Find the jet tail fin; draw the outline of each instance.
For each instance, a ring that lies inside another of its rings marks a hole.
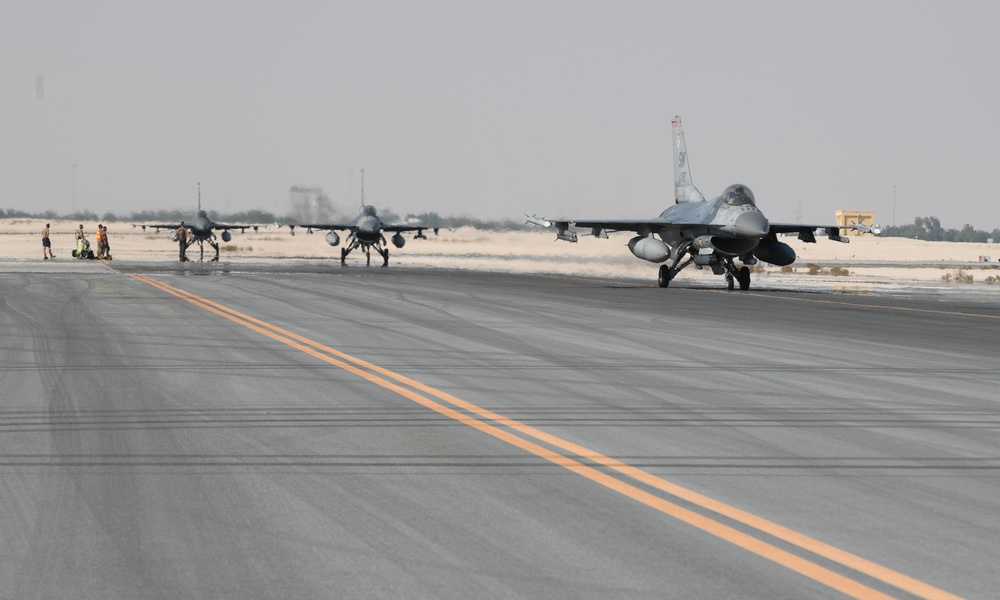
[[[685,140],[680,117],[676,115],[672,122],[673,151],[674,165],[675,193],[675,203],[704,202],[705,198],[692,182]]]

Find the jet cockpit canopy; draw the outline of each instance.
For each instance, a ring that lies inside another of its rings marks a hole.
[[[740,206],[748,204],[752,206],[756,206],[754,196],[751,190],[747,187],[741,184],[735,184],[726,188],[722,194],[723,202],[728,205],[735,206]]]
[[[375,207],[370,205],[365,205],[362,213],[366,216],[373,216],[371,217],[377,216],[377,212]]]

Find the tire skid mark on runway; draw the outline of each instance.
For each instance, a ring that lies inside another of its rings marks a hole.
[[[135,274],[131,277],[316,358],[349,372],[425,407],[585,477],[625,496],[662,512],[852,597],[863,598],[891,598],[886,594],[804,558],[653,494],[575,459],[500,428],[505,427],[596,464],[606,467],[655,489],[745,525],[811,553],[912,594],[928,598],[958,598],[950,593],[693,491],[612,458],[488,410],[412,379],[149,277]],[[426,397],[433,396],[467,412],[462,412]]]
[[[727,294],[750,298],[759,298],[763,297],[793,302],[801,302],[836,305],[857,308],[866,308],[905,312],[953,316],[1000,320],[1000,315],[994,315],[972,312],[954,311],[885,305],[883,304],[850,302],[842,300],[834,300],[776,295],[769,294],[765,296],[750,294],[734,294],[730,291],[722,290],[691,288],[685,288],[690,291],[717,294]]]
[[[737,293],[727,290],[696,287],[681,287],[674,289],[697,293],[723,294],[749,298],[765,298],[797,302],[806,302],[837,305],[858,308],[871,308],[884,310],[989,319],[1000,320],[1000,315],[994,315],[972,312],[893,306],[881,304],[868,304],[838,300],[798,297],[769,294]],[[590,278],[575,276],[549,275],[538,275],[544,278],[593,283],[606,283],[611,285],[632,288],[643,288],[648,287],[636,282],[626,282],[596,278]],[[780,292],[785,290],[766,290]]]

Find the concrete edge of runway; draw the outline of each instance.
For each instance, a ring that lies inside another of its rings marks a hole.
[[[514,276],[562,277],[599,283],[644,287],[656,287],[656,270],[651,268],[649,277],[641,277],[634,274],[614,274],[545,269],[533,270],[453,266],[447,267],[404,263],[394,264],[389,267],[356,265],[343,266],[337,261],[326,258],[283,258],[242,261],[196,262],[181,263],[174,261],[125,261],[14,259],[0,262],[0,274],[19,273],[50,274],[94,273],[139,273],[173,275],[285,274],[390,276],[396,271],[410,275],[423,272],[455,274],[469,273]],[[756,273],[749,292],[819,293],[884,296],[936,295],[993,298],[1000,292],[1000,286],[978,281],[973,284],[909,279],[874,280],[800,273]],[[682,272],[668,289],[709,289],[726,290],[723,277],[697,274],[687,277]],[[918,265],[939,268],[940,264]],[[842,264],[842,261],[829,261],[829,264]]]

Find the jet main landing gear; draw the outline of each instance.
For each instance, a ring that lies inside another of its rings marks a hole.
[[[681,261],[688,252],[691,245],[690,241],[685,241],[672,248],[671,257],[669,264],[661,265],[658,272],[658,286],[661,288],[667,288],[670,282],[678,273],[689,265],[694,261],[694,255],[690,256],[682,263]]]
[[[658,272],[658,286],[661,288],[667,288],[670,282],[675,274],[667,265],[660,265]]]

